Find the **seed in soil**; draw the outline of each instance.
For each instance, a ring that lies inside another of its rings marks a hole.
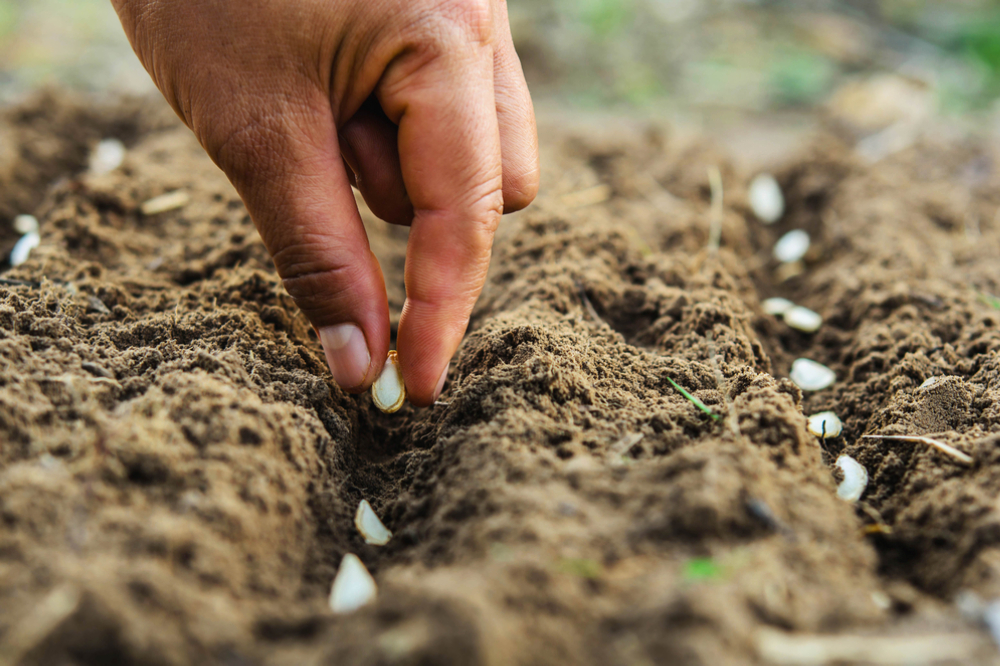
[[[126,149],[123,143],[117,139],[109,138],[101,141],[96,145],[89,158],[89,170],[92,175],[103,175],[111,172],[118,168],[122,163],[126,153]]]
[[[790,379],[800,388],[805,391],[818,391],[829,387],[836,381],[836,374],[828,367],[812,360],[803,358],[799,358],[794,361],[791,368]]]
[[[10,265],[15,267],[20,265],[27,261],[32,250],[39,246],[40,242],[40,235],[36,232],[32,231],[22,236],[16,243],[10,252],[9,261]]]
[[[39,230],[39,222],[35,216],[28,214],[16,215],[13,222],[13,226],[16,232],[22,235],[33,233],[37,233]]]
[[[363,499],[360,503],[356,512],[355,519],[355,525],[367,544],[381,546],[386,544],[392,538],[392,532],[386,528],[373,509],[368,501]]]
[[[772,224],[781,218],[784,212],[785,206],[784,198],[780,186],[772,175],[763,172],[754,178],[749,187],[749,200],[751,208],[758,219],[765,224]]]
[[[774,258],[783,263],[791,263],[799,260],[803,258],[807,252],[810,246],[810,237],[808,233],[802,230],[793,230],[788,232],[778,240],[773,249]]]
[[[191,199],[187,192],[180,190],[176,190],[153,198],[143,203],[140,208],[143,215],[150,216],[181,208],[187,205]]]
[[[382,411],[386,413],[393,413],[399,410],[405,401],[406,393],[396,351],[390,350],[387,359],[379,378],[372,384],[372,394],[375,405]]]
[[[927,389],[931,388],[940,382],[941,378],[936,376],[927,378],[917,389]]]
[[[850,502],[856,502],[861,496],[866,488],[868,481],[868,474],[866,469],[850,456],[842,455],[836,460],[836,465],[843,471],[844,479],[839,485],[837,490],[837,494],[840,498]]]
[[[821,326],[823,321],[821,316],[817,313],[809,309],[802,306],[795,306],[784,313],[784,321],[790,327],[805,332],[811,333],[817,331]]]
[[[361,560],[352,553],[346,553],[342,560],[332,586],[329,604],[332,611],[339,614],[350,613],[374,601],[377,595],[377,587],[375,581]]]
[[[787,299],[779,297],[765,299],[762,304],[762,308],[765,313],[774,316],[782,316],[787,312],[796,306],[793,302]]]
[[[808,417],[808,428],[810,432],[818,437],[827,438],[834,438],[839,436],[842,431],[842,423],[838,416],[831,411],[827,411],[814,414]]]

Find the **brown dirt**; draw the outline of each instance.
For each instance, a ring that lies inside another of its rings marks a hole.
[[[44,239],[27,264],[4,273],[0,304],[0,662],[34,664],[767,664],[766,633],[900,636],[945,632],[967,641],[962,663],[993,663],[995,653],[982,629],[954,608],[955,594],[971,588],[986,600],[1000,595],[1000,313],[983,294],[1000,294],[1000,178],[993,153],[979,145],[920,146],[870,168],[832,137],[821,138],[775,171],[788,197],[788,215],[772,228],[754,221],[745,202],[746,175],[711,147],[657,130],[544,129],[545,191],[531,211],[507,219],[496,242],[492,273],[439,405],[387,416],[333,386],[312,328],[285,295],[239,198],[187,133],[151,102],[101,106],[50,95],[6,114],[0,126],[0,223],[20,212],[36,212]],[[357,552],[380,582],[379,602],[350,616],[333,616],[326,604],[332,578],[345,552]],[[406,232],[366,216],[374,248],[383,261],[392,309],[399,312]],[[791,228],[807,228],[815,242],[800,276],[784,276],[768,256],[775,238]],[[784,295],[821,313],[827,322],[815,336],[796,332],[761,311],[762,298]],[[845,451],[867,467],[872,481],[858,507],[837,499],[833,461]],[[804,396],[785,376],[798,355],[828,363],[840,377],[834,388]],[[122,169],[102,177],[82,173],[88,148],[103,136],[119,136],[131,147]],[[727,189],[721,252],[709,254],[707,166],[720,164]],[[367,497],[396,535],[384,549],[365,545],[353,528],[353,509]],[[860,439],[870,433],[937,436],[975,457],[967,467],[923,445]],[[844,435],[822,444],[806,430],[804,415],[828,408],[844,418]],[[179,187],[192,195],[184,209],[144,218],[140,202]],[[726,418],[714,422],[671,387],[669,377]],[[608,200],[574,207],[601,183],[610,187]]]

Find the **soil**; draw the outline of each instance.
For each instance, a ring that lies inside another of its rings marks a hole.
[[[286,295],[235,191],[160,102],[137,100],[107,105],[50,93],[5,113],[0,124],[0,241],[5,254],[17,237],[7,223],[18,212],[40,218],[42,241],[26,263],[0,275],[0,663],[36,664],[690,664],[864,662],[868,643],[936,636],[950,652],[934,663],[998,663],[997,653],[968,600],[1000,598],[1000,266],[1000,161],[984,142],[924,143],[869,166],[832,132],[821,132],[773,170],[787,197],[787,214],[772,227],[757,222],[746,203],[749,174],[711,143],[652,125],[557,123],[543,127],[543,194],[530,210],[507,218],[496,240],[492,272],[439,403],[382,415],[367,396],[347,396],[334,386],[313,330]],[[335,616],[327,607],[331,582],[346,552],[358,554],[380,584],[377,602],[352,614]],[[386,273],[391,310],[401,307],[406,229],[383,224],[364,211],[370,237]],[[760,307],[771,296],[785,296],[824,315],[816,334],[794,331]],[[844,452],[866,466],[871,480],[856,506],[837,498],[836,458]],[[832,388],[805,394],[786,378],[800,355],[829,365],[839,378]],[[359,500],[369,500],[395,535],[386,547],[366,546],[352,524]],[[85,171],[95,141],[111,135],[130,148],[122,168],[100,177]],[[780,267],[769,253],[779,235],[801,227],[814,239],[802,266]],[[719,165],[726,191],[720,247],[708,250],[710,196],[706,168]],[[826,409],[843,418],[843,435],[823,441],[807,432],[805,416]],[[863,439],[866,434],[931,436],[972,455],[971,466],[918,442]],[[191,196],[181,209],[144,217],[141,202],[179,188]],[[675,389],[672,379],[721,418],[713,420]],[[835,652],[831,637],[857,642],[862,652]],[[820,652],[796,653],[796,640],[812,640]]]

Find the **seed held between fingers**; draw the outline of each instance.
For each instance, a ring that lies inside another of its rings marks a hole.
[[[382,411],[386,413],[393,413],[399,410],[405,401],[406,395],[405,387],[396,351],[390,350],[386,362],[380,375],[372,385],[372,394],[375,405]]]

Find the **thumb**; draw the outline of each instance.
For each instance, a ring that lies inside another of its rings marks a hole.
[[[384,278],[370,247],[344,167],[332,114],[327,102],[314,111],[273,109],[247,122],[220,142],[216,150],[206,146],[240,193],[288,291],[317,330],[336,384],[349,392],[363,392],[378,375],[386,359],[389,343],[389,320]]]

